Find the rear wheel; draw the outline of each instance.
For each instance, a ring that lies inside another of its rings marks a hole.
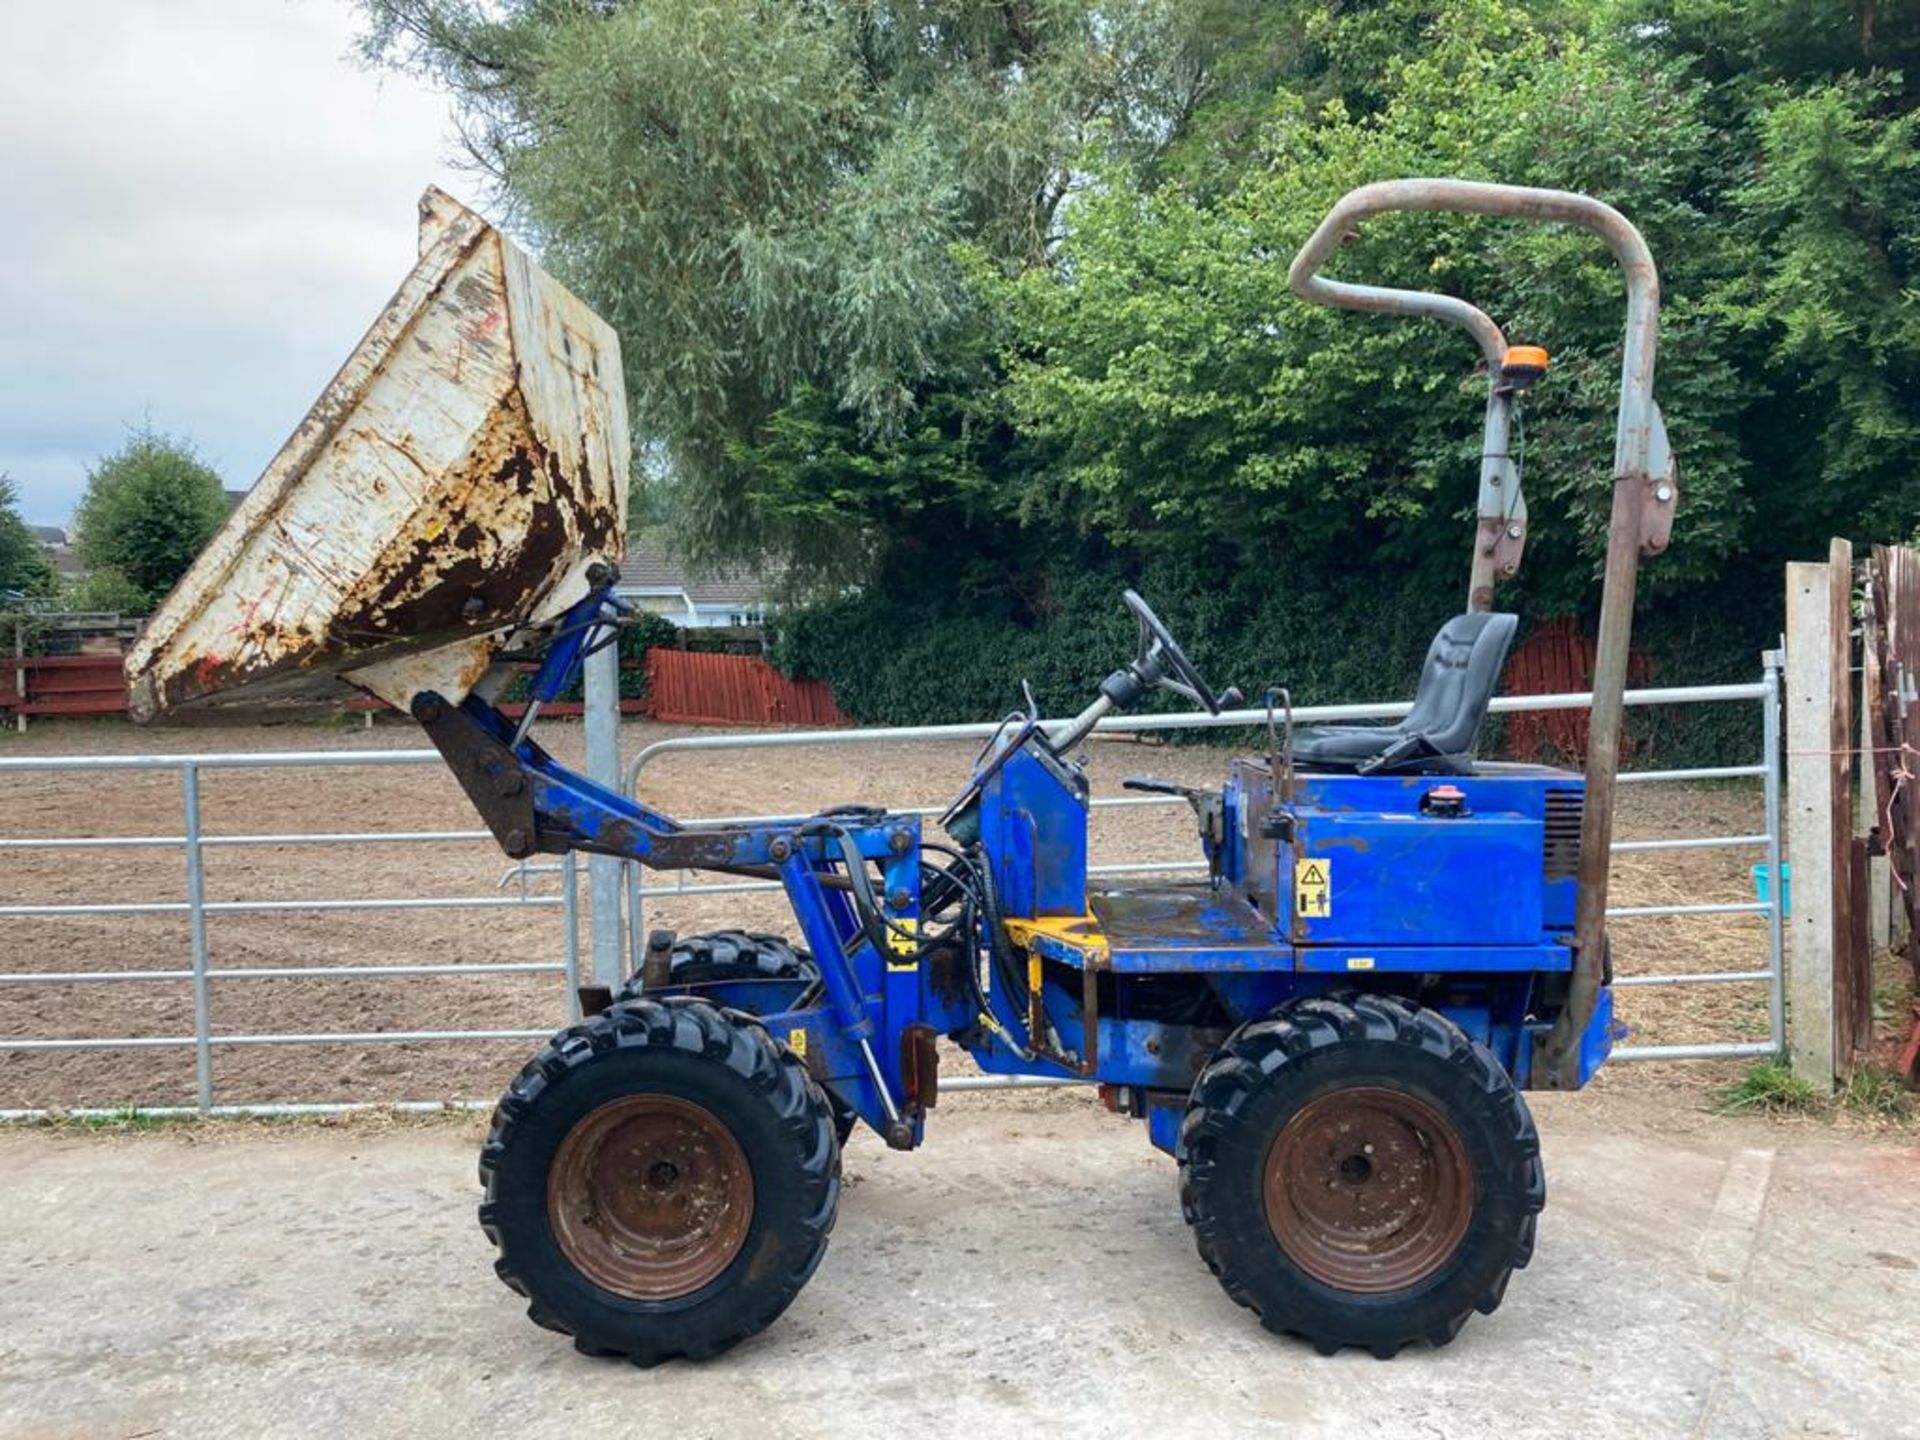
[[[794,946],[778,935],[727,930],[676,938],[669,959],[669,984],[676,986],[694,986],[725,982],[798,980],[813,981],[819,978],[818,966],[807,951]],[[859,1118],[833,1091],[828,1091],[838,1138],[843,1145],[850,1139]],[[629,978],[614,997],[617,1004],[645,994],[639,973]]]
[[[1183,1208],[1204,1259],[1234,1299],[1254,1309],[1269,1329],[1303,1335],[1326,1353],[1353,1344],[1385,1358],[1416,1339],[1446,1344],[1475,1309],[1488,1314],[1499,1305],[1511,1272],[1529,1261],[1545,1189],[1537,1135],[1524,1102],[1494,1058],[1443,1016],[1388,995],[1298,1000],[1234,1033],[1199,1076],[1178,1143]]]
[[[669,959],[670,980],[673,985],[691,985],[730,981],[785,980],[810,980],[818,977],[818,968],[809,954],[778,936],[737,930],[725,930],[676,938]],[[642,996],[641,978],[637,973],[615,994],[615,1003]]]
[[[586,1353],[624,1355],[643,1365],[678,1356],[703,1359],[764,1328],[786,1308],[823,1256],[840,1195],[839,1153],[826,1096],[799,1062],[750,1017],[694,998],[624,1003],[563,1032],[521,1072],[500,1102],[481,1160],[481,1224],[497,1249],[496,1271],[528,1304],[535,1322],[568,1335]]]

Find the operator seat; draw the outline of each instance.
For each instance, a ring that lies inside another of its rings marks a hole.
[[[1327,725],[1302,727],[1293,736],[1293,758],[1301,769],[1316,771],[1411,774],[1470,774],[1474,745],[1517,627],[1517,615],[1474,611],[1449,620],[1432,642],[1423,666],[1416,699],[1408,716],[1394,725]]]

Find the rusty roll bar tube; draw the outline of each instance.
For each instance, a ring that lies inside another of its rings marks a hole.
[[[1608,543],[1593,681],[1575,933],[1576,953],[1567,1001],[1544,1045],[1540,1073],[1550,1085],[1574,1085],[1580,1041],[1596,1009],[1605,963],[1605,921],[1614,802],[1633,607],[1644,525],[1643,506],[1651,485],[1657,412],[1652,394],[1658,334],[1659,284],[1653,258],[1638,230],[1619,212],[1598,200],[1571,192],[1449,179],[1383,181],[1353,190],[1330,211],[1296,255],[1289,272],[1290,288],[1307,300],[1344,309],[1444,319],[1468,329],[1497,373],[1505,341],[1499,328],[1482,310],[1452,296],[1328,280],[1316,273],[1363,219],[1382,212],[1407,210],[1459,212],[1578,226],[1603,238],[1623,270],[1628,292]],[[1475,602],[1479,600],[1480,547],[1476,544]]]
[[[1441,319],[1466,329],[1480,348],[1489,374],[1476,526],[1468,598],[1469,611],[1491,611],[1496,583],[1517,573],[1525,538],[1526,510],[1519,471],[1510,454],[1515,396],[1502,382],[1502,365],[1508,342],[1501,328],[1484,312],[1464,300],[1442,294],[1329,281],[1315,273],[1326,257],[1355,233],[1350,228],[1363,214],[1382,209],[1424,208],[1409,203],[1391,203],[1369,207],[1355,203],[1357,198],[1384,187],[1375,186],[1351,193],[1315,232],[1294,262],[1288,278],[1293,289],[1305,298],[1337,307],[1377,313],[1405,314]],[[1468,183],[1406,181],[1402,185]]]

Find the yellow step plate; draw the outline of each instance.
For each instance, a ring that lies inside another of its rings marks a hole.
[[[1004,926],[1010,938],[1017,946],[1082,966],[1100,966],[1107,962],[1110,951],[1108,941],[1097,920],[1090,912],[1079,916],[1055,916],[1005,919]]]

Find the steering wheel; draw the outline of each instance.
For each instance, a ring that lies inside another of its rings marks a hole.
[[[1220,713],[1224,704],[1237,703],[1240,697],[1235,689],[1216,696],[1164,624],[1136,591],[1128,589],[1123,592],[1124,601],[1138,623],[1139,636],[1132,668],[1141,680],[1159,685],[1193,701],[1215,715]]]

